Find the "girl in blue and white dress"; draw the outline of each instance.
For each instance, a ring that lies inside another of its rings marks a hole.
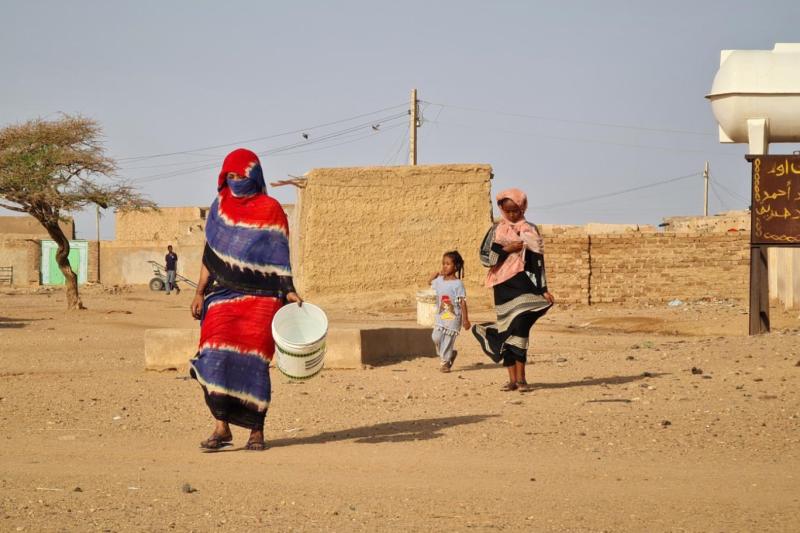
[[[432,274],[429,281],[436,294],[436,315],[432,338],[441,363],[440,370],[449,373],[458,352],[454,350],[455,340],[459,333],[461,327],[468,331],[471,326],[468,316],[465,287],[462,281],[464,269],[464,261],[458,251],[450,251],[443,254],[441,270]]]

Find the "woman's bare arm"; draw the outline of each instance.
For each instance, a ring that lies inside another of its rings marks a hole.
[[[200,319],[202,313],[204,293],[210,278],[210,272],[204,264],[201,264],[200,275],[198,280],[196,292],[191,304],[190,308],[192,316],[196,319]]]

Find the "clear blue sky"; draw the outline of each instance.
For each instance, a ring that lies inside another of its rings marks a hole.
[[[663,216],[701,214],[702,178],[696,177],[611,198],[562,206],[558,204],[698,172],[710,160],[712,180],[711,212],[747,207],[750,171],[744,160],[745,145],[719,145],[716,125],[706,100],[722,49],[771,49],[775,43],[799,40],[800,1],[610,1],[600,2],[468,1],[222,2],[200,1],[3,1],[0,5],[0,126],[60,112],[79,113],[98,120],[104,128],[109,154],[121,161],[120,175],[139,182],[142,191],[161,205],[208,205],[213,198],[216,169],[229,147],[210,148],[199,153],[139,160],[124,158],[197,149],[298,130],[309,133],[308,141],[299,132],[242,144],[260,152],[301,143],[315,142],[263,156],[262,163],[269,179],[298,175],[317,167],[405,163],[406,118],[386,119],[403,111],[411,88],[417,87],[425,110],[419,145],[419,163],[480,162],[494,166],[494,189],[517,185],[530,195],[529,219],[542,223],[658,223]],[[77,215],[79,238],[94,236],[94,214]],[[398,108],[323,128],[309,127],[391,107]],[[283,202],[295,201],[291,187],[272,191]],[[105,217],[102,237],[113,238],[112,217]],[[792,145],[775,145],[773,152],[791,151]],[[377,133],[366,123],[381,123]]]

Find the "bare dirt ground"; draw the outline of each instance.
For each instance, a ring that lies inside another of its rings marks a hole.
[[[210,433],[211,422],[197,383],[176,372],[143,372],[143,330],[155,327],[191,327],[188,293],[171,297],[139,289],[112,294],[95,287],[83,292],[87,311],[65,313],[62,293],[6,291],[0,295],[0,531],[278,531],[495,530],[570,531],[800,531],[800,321],[795,313],[773,311],[774,333],[756,338],[746,337],[747,316],[743,304],[720,302],[632,309],[616,307],[556,308],[535,326],[528,374],[534,393],[500,392],[506,372],[490,363],[467,333],[458,338],[459,359],[452,374],[439,374],[435,358],[421,357],[359,371],[328,371],[304,383],[292,383],[273,370],[273,403],[267,421],[268,451],[242,451],[247,431],[234,429],[234,446],[218,453],[201,453],[197,443]],[[368,307],[333,301],[325,302],[333,321],[393,322],[413,320],[413,309],[400,305],[383,315]],[[491,318],[487,309],[472,318]]]

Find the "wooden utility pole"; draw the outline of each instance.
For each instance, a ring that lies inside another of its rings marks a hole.
[[[409,132],[410,136],[409,145],[409,164],[413,166],[417,164],[417,138],[418,116],[418,105],[417,90],[413,89],[411,93],[411,97],[409,114],[410,118]]]
[[[709,178],[709,164],[706,160],[703,173],[704,181],[704,205],[703,216],[708,216],[708,200]]]

